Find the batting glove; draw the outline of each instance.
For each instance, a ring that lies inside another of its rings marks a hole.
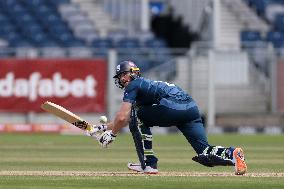
[[[111,143],[115,140],[116,136],[116,135],[113,134],[111,130],[107,130],[109,131],[105,131],[101,136],[99,140],[99,141],[101,144],[103,148],[105,148]]]
[[[90,131],[86,131],[86,135],[89,136],[93,137],[98,140],[98,137],[99,135],[107,130],[107,125],[102,125],[96,126],[98,125],[93,125]]]
[[[105,124],[101,125],[97,125],[99,126],[95,125],[94,125],[91,131],[93,133],[101,132],[105,132],[107,129],[107,125],[103,125]]]

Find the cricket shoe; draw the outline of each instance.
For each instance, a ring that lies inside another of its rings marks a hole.
[[[242,175],[246,173],[247,171],[247,166],[245,162],[244,153],[242,149],[240,148],[236,148],[233,152],[233,160],[235,163],[235,174],[238,175]]]
[[[143,170],[141,166],[141,164],[137,163],[128,163],[127,165],[128,169],[134,171],[146,174],[158,174],[158,170],[157,167],[145,166],[147,167]]]

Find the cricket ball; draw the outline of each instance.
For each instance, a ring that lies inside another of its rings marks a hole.
[[[107,121],[108,121],[106,116],[100,116],[99,120],[101,124],[102,123],[107,123]]]

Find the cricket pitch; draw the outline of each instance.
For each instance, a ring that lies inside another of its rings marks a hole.
[[[159,174],[146,174],[134,172],[103,172],[83,171],[0,171],[0,176],[91,176],[89,177],[96,176],[101,177],[108,176],[106,177],[113,176],[123,177],[138,176],[147,176],[168,177],[229,177],[227,176],[236,177],[284,177],[284,173],[248,173],[244,175],[240,176],[234,175],[234,173],[226,172],[215,172],[217,173],[211,172],[159,172]]]

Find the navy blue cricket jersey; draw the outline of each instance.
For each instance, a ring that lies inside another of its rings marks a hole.
[[[155,81],[151,80],[141,77],[140,77],[128,83],[129,84],[125,89],[123,100],[125,102],[135,103],[139,106],[158,105],[162,105],[168,107],[172,109],[181,110],[185,110],[190,108],[196,106],[196,104],[190,95],[189,95],[176,85],[161,81]]]

